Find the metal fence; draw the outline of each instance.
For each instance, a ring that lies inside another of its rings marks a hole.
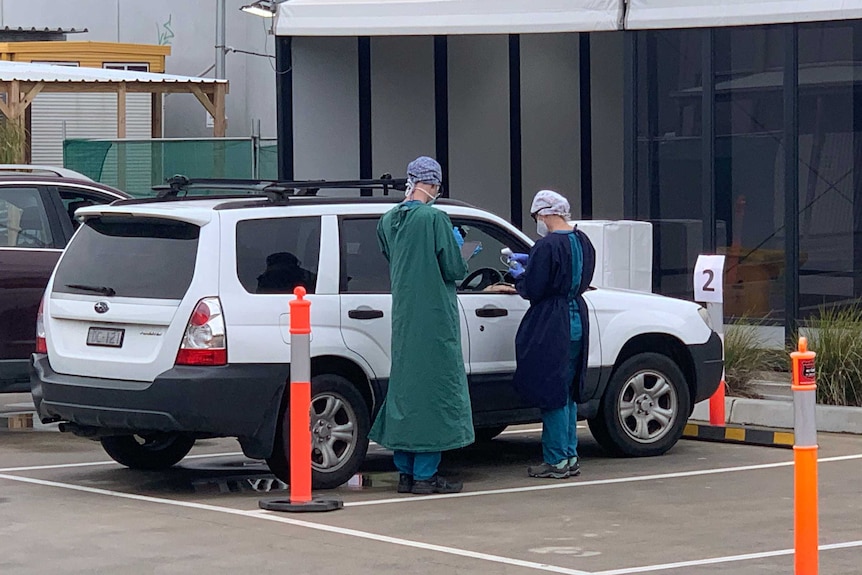
[[[264,179],[277,177],[277,149],[275,140],[252,137],[250,138],[115,140],[100,140],[69,139],[64,141],[63,150],[64,166],[84,174],[96,181],[116,187],[136,197],[153,196],[152,186],[162,183],[171,176],[180,174],[193,178],[259,178]]]

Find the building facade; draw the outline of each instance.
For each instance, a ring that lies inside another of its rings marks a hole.
[[[592,10],[603,4],[606,12],[589,21],[555,22],[573,31],[547,30],[546,23],[505,32],[506,9],[558,14],[558,3],[505,1],[484,15],[486,29],[471,19],[471,10],[443,18],[452,33],[401,13],[373,12],[386,2],[348,2],[366,7],[365,18],[346,26],[350,13],[335,13],[316,0],[292,0],[279,6],[275,25],[281,169],[284,176],[312,177],[326,167],[335,176],[368,177],[400,172],[408,160],[421,153],[436,155],[447,169],[449,194],[484,206],[519,225],[528,222],[527,206],[534,191],[550,186],[571,198],[574,218],[628,218],[651,221],[654,229],[654,290],[662,294],[691,298],[693,265],[699,253],[726,253],[726,316],[758,318],[791,331],[823,307],[854,304],[862,294],[862,38],[862,2],[726,2],[716,5],[683,0],[647,0],[637,3],[589,3]],[[424,10],[449,8],[428,0]]]

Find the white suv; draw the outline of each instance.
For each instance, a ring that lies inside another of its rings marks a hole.
[[[45,295],[37,330],[42,353],[33,355],[32,392],[42,421],[62,421],[61,429],[100,440],[110,457],[127,466],[142,469],[166,468],[182,460],[198,437],[237,437],[247,457],[265,458],[276,477],[289,479],[287,405],[290,366],[289,303],[294,286],[305,285],[312,303],[313,475],[315,488],[337,487],[356,473],[366,454],[368,429],[385,393],[389,376],[391,324],[388,263],[377,249],[376,223],[398,198],[291,196],[182,198],[169,194],[157,200],[129,200],[78,210],[83,223],[58,264]],[[723,349],[702,308],[693,303],[650,294],[595,288],[584,295],[591,313],[588,397],[578,410],[599,442],[610,451],[631,456],[659,455],[675,445],[695,402],[709,397],[719,385]],[[471,272],[459,288],[463,350],[478,437],[490,440],[508,425],[539,421],[538,411],[525,406],[512,387],[515,333],[529,303],[518,296],[484,291],[506,277],[500,249],[527,252],[532,240],[502,218],[460,202],[442,200],[437,204],[470,241],[481,241],[482,251],[469,260]]]

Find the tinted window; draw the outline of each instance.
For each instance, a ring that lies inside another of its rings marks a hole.
[[[310,294],[315,292],[319,261],[320,237],[320,217],[293,217],[241,221],[237,225],[237,271],[239,280],[248,293],[269,294],[292,293],[295,287],[303,285]]]
[[[70,244],[58,267],[54,284],[54,292],[77,293],[98,293],[98,288],[111,288],[117,296],[162,299],[180,299],[184,297],[193,277],[200,229],[192,224],[163,219],[116,217],[104,217],[89,219]]]
[[[53,247],[53,240],[46,215],[46,211],[41,199],[39,189],[27,187],[2,187],[0,191],[0,247],[19,247],[38,248]]]
[[[389,263],[380,251],[377,238],[377,228],[378,218],[366,218],[364,219],[343,219],[341,226],[341,256],[342,266],[340,284],[340,293],[390,293],[390,280]]]
[[[109,203],[115,200],[112,197],[74,188],[60,188],[60,195],[65,209],[75,229],[79,226],[79,222],[74,218],[75,211],[80,208],[95,205]]]

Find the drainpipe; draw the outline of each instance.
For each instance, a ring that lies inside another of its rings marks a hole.
[[[225,79],[225,46],[226,0],[217,0],[216,15],[216,42],[215,77],[218,79]]]

